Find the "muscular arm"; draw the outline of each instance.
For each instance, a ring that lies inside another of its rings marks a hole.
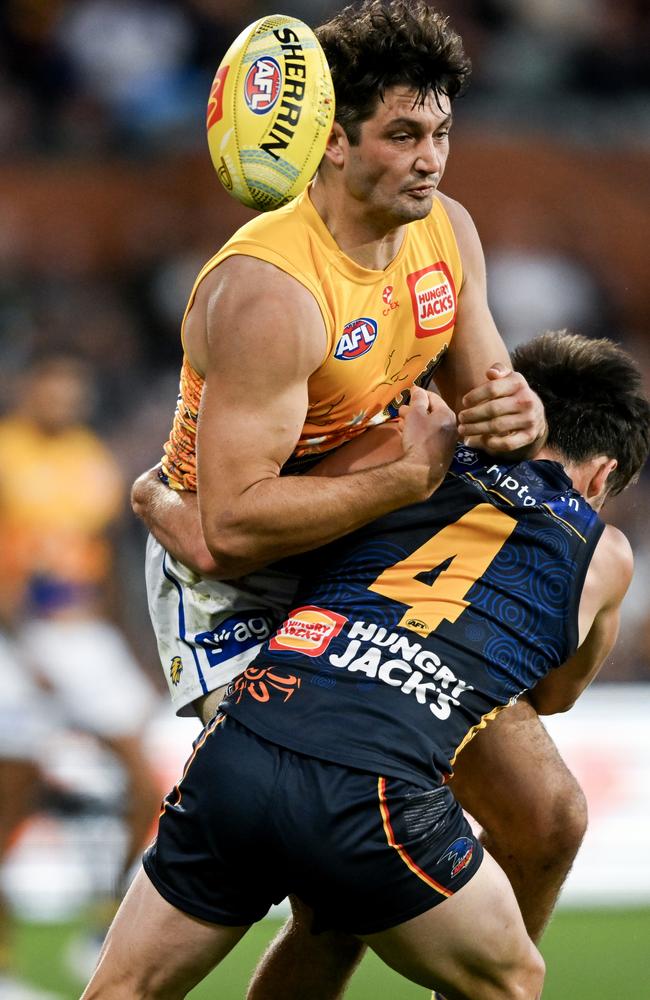
[[[552,714],[570,709],[584,689],[591,683],[614,646],[620,623],[620,606],[631,579],[633,567],[632,551],[626,537],[613,526],[607,526],[594,554],[586,579],[580,605],[580,631],[584,638],[575,654],[562,666],[552,671],[527,694],[538,714]]]
[[[313,297],[294,279],[270,265],[252,258],[234,257],[219,267],[208,299],[205,377],[197,435],[198,496],[204,538],[221,578],[237,577],[285,556],[309,550],[345,534],[394,509],[428,496],[443,478],[456,438],[455,419],[447,408],[430,413],[431,400],[424,391],[415,395],[405,422],[403,455],[394,462],[334,478],[280,477],[280,469],[292,453],[302,429],[308,405],[307,381],[326,353],[326,337],[323,321]]]
[[[132,487],[131,500],[133,511],[143,519],[148,529],[173,556],[199,575],[209,577],[217,574],[217,567],[204,541],[197,496],[195,492],[171,490],[160,481],[157,465],[139,476]],[[386,423],[370,429],[349,443],[327,455],[304,475],[312,477],[330,477],[343,475],[397,460],[402,454],[402,420]]]
[[[439,195],[450,218],[461,255],[463,267],[463,282],[458,298],[458,310],[454,333],[449,350],[435,376],[436,383],[447,404],[458,414],[460,435],[470,445],[495,453],[509,453],[511,458],[522,458],[538,449],[547,430],[542,403],[522,376],[512,370],[507,350],[497,329],[488,306],[485,261],[479,237],[471,217],[461,205],[445,196]]]

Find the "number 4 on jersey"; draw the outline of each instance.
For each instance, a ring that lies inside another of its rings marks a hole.
[[[409,606],[398,624],[424,635],[430,635],[444,620],[454,623],[469,604],[465,597],[472,586],[485,572],[516,527],[516,520],[490,504],[484,503],[476,506],[456,521],[445,527],[403,560],[386,569],[368,589],[372,592]],[[430,572],[448,561],[448,564],[430,585],[418,580],[417,576]]]

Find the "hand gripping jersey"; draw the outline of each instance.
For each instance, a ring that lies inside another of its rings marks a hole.
[[[460,445],[444,482],[428,501],[393,513],[308,557],[295,608],[249,667],[229,688],[223,710],[263,738],[309,755],[360,769],[422,783],[445,779],[463,745],[503,707],[572,655],[578,644],[578,605],[588,565],[604,526],[589,504],[577,493],[560,465],[546,460],[506,465]]]
[[[206,275],[231,255],[247,255],[266,261],[291,275],[312,294],[320,309],[327,334],[327,347],[323,362],[308,382],[308,413],[295,453],[295,459],[317,455],[341,444],[363,431],[368,425],[383,420],[388,407],[424,373],[430,374],[442,359],[452,338],[462,277],[461,260],[451,224],[440,200],[436,198],[428,218],[407,225],[404,241],[396,257],[385,270],[371,270],[358,265],[341,251],[314,207],[307,191],[286,207],[253,219],[238,231],[198,274],[185,314],[186,318],[200,283]],[[184,358],[181,374],[180,392],[174,423],[162,463],[163,476],[172,488],[196,490],[195,436],[203,379]]]

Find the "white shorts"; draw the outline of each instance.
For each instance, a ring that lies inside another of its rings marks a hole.
[[[64,621],[40,619],[26,623],[21,634],[21,649],[48,684],[65,720],[74,727],[108,739],[139,735],[142,726],[151,718],[158,704],[158,696],[135,659],[122,634],[109,622],[101,620]]]
[[[0,632],[0,759],[37,761],[52,728],[52,714],[48,707],[48,700],[31,675],[28,665],[21,657],[15,643]]]
[[[297,585],[297,577],[272,570],[263,570],[229,583],[202,578],[171,557],[153,536],[149,536],[146,553],[146,583],[150,614],[157,641],[160,658],[175,710],[178,715],[196,715],[191,705],[194,700],[228,683],[248,666],[264,642],[288,611]]]

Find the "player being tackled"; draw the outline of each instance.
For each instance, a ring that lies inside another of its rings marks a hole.
[[[345,931],[369,945],[385,962],[409,979],[458,1000],[538,1000],[545,967],[525,928],[512,888],[504,873],[474,835],[447,783],[460,754],[483,727],[523,696],[542,714],[567,710],[595,675],[617,636],[620,605],[632,574],[632,552],[622,533],[599,518],[603,503],[637,478],[650,447],[650,409],[635,362],[613,343],[561,333],[544,335],[515,352],[514,362],[546,404],[549,439],[529,461],[509,461],[454,442],[443,400],[416,388],[412,404],[440,413],[439,450],[450,469],[431,498],[385,516],[302,560],[301,581],[289,621],[317,622],[307,649],[295,629],[281,625],[229,693],[201,736],[181,780],[165,800],[158,834],[107,938],[103,959],[83,998],[183,997],[279,899],[291,892],[314,910],[312,932]],[[403,446],[398,426],[371,451],[372,432],[330,458],[340,469],[383,460]],[[503,488],[506,476],[519,488]],[[249,863],[263,854],[264,867]]]

